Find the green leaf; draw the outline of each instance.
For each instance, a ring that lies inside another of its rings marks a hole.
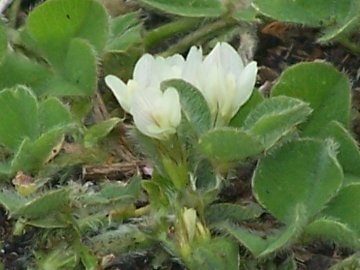
[[[138,12],[131,12],[133,13],[128,13],[124,15],[113,18],[110,21],[110,36],[107,42],[105,49],[107,51],[125,51],[135,44],[141,43],[142,39],[141,33],[142,27],[139,20],[139,16]]]
[[[71,113],[73,117],[76,121],[81,122],[87,117],[92,109],[93,105],[93,98],[89,96],[82,96],[78,97],[72,97],[71,100]]]
[[[28,172],[32,172],[41,168],[44,164],[49,158],[53,149],[63,140],[64,130],[60,129],[55,129],[43,134],[37,139],[33,141],[27,138],[23,140],[11,163],[11,170],[13,174],[20,170]]]
[[[151,206],[155,209],[159,209],[162,207],[167,206],[169,205],[169,201],[168,197],[165,193],[165,190],[163,190],[160,184],[153,181],[147,180],[146,180],[142,182],[142,186],[147,193],[149,197],[149,201],[151,202]]]
[[[229,223],[227,222],[222,225],[222,229],[234,237],[257,257],[263,257],[275,252],[279,250],[287,247],[293,242],[294,242],[299,235],[302,231],[303,226],[306,224],[307,220],[308,219],[304,218],[305,210],[303,205],[299,204],[294,208],[294,212],[291,213],[290,221],[288,226],[284,228],[273,234],[266,234],[264,238],[259,234]]]
[[[332,24],[325,28],[323,33],[321,37],[316,41],[321,42],[328,42],[335,39],[340,39],[347,36],[350,36],[351,32],[356,32],[358,25],[359,27],[360,19],[359,13],[360,11],[360,2],[356,0],[348,0],[340,2],[346,9],[343,16],[338,16],[335,21],[334,19]],[[345,15],[346,12],[346,17]]]
[[[331,270],[343,270],[356,269],[360,269],[360,253],[358,252],[353,255],[337,263],[328,269]]]
[[[63,104],[57,99],[53,97],[46,99],[39,104],[36,98],[29,89],[19,85],[17,88],[7,89],[0,92],[0,121],[3,125],[0,125],[0,142],[15,154],[11,162],[5,161],[10,163],[8,174],[13,174],[20,170],[24,170],[30,172],[40,169],[44,163],[48,160],[54,147],[58,145],[63,140],[64,132],[71,122],[71,114]]]
[[[123,203],[129,211],[133,211],[131,204],[135,202],[139,197],[141,190],[141,179],[135,176],[130,179],[128,184],[125,186],[115,182],[107,182],[101,185],[101,191],[94,193],[87,193],[80,197],[80,200],[83,205],[91,206],[95,206],[95,207],[100,205],[104,208],[106,204],[116,204],[119,208]]]
[[[81,39],[73,39],[70,43],[68,51],[64,59],[64,66],[58,71],[61,75],[59,83],[55,82],[52,83],[52,89],[49,89],[49,93],[56,95],[91,95],[95,92],[96,88],[97,69],[96,64],[96,55],[93,49],[90,44],[86,41]],[[71,87],[67,87],[66,83],[72,86]],[[63,79],[65,84],[65,85],[61,83]]]
[[[342,223],[346,224],[348,226],[356,232],[359,237],[360,235],[360,215],[359,217],[360,205],[359,201],[360,195],[360,184],[352,184],[342,188],[334,198],[330,202],[327,206],[322,212],[323,216],[331,217]]]
[[[49,213],[48,215],[41,217],[37,219],[25,220],[24,223],[31,226],[44,229],[48,229],[65,228],[70,226],[72,221],[73,220],[67,219],[63,216],[58,214],[59,213]]]
[[[50,269],[54,270],[69,269],[75,269],[78,264],[78,254],[74,251],[72,246],[68,247],[70,246],[64,241],[53,245],[50,251],[43,252],[39,251],[34,252],[36,259],[36,269]]]
[[[237,20],[241,22],[245,21],[254,22],[258,21],[257,15],[259,14],[253,6],[249,6],[248,8],[239,10],[234,12],[233,17]],[[235,0],[235,4],[237,0]]]
[[[0,89],[9,87],[13,87],[20,84],[29,86],[33,90],[36,95],[40,95],[47,91],[47,84],[49,79],[51,75],[49,70],[34,61],[30,61],[27,57],[13,53],[7,53],[0,64]]]
[[[137,226],[130,224],[121,224],[117,230],[108,231],[99,234],[89,239],[89,247],[97,256],[102,255],[114,254],[123,255],[124,253],[133,252],[145,249],[149,247],[153,243],[143,232],[139,230]]]
[[[183,190],[188,184],[189,183],[188,170],[187,165],[182,162],[176,162],[173,160],[169,158],[165,157],[162,158],[162,163],[164,167],[166,174],[171,182],[178,191]]]
[[[332,40],[341,38],[351,34],[351,32],[355,32],[360,23],[360,18],[359,14],[360,10],[360,1],[352,0],[348,6],[347,12],[346,16],[342,16],[338,17],[336,21],[331,25],[327,27],[321,37],[316,41],[321,42],[328,42]]]
[[[118,200],[125,196],[129,196],[133,198],[134,202],[136,200],[139,195],[141,191],[141,179],[138,177],[132,177],[129,181],[129,183],[125,186],[120,185],[117,183],[112,183],[112,182],[102,185],[101,190],[99,193],[101,196],[109,200]]]
[[[270,148],[272,146],[282,137],[290,132],[298,124],[304,121],[311,112],[311,108],[304,102],[300,100],[284,96],[280,96],[265,100],[249,113],[244,124],[244,129],[261,139],[266,148]]]
[[[195,245],[192,249],[191,257],[182,258],[189,270],[193,270],[200,269],[207,270],[220,269],[235,270],[239,269],[239,264],[240,260],[237,245],[233,242],[226,238],[217,237],[212,239],[208,242],[203,242],[198,245]]]
[[[342,170],[336,159],[336,148],[333,142],[329,140],[321,141],[309,139],[304,139],[288,143],[277,149],[271,154],[264,157],[260,162],[254,173],[253,180],[253,191],[257,201],[267,209],[274,216],[286,224],[289,222],[289,214],[297,205],[301,204],[306,207],[306,215],[310,218],[319,212],[330,199],[335,195],[343,180]]]
[[[156,140],[144,135],[136,129],[132,129],[132,135],[136,138],[139,145],[140,150],[141,150],[147,154],[147,156],[151,157],[152,164],[153,164],[157,171],[158,171],[163,175],[165,175],[165,170],[163,165],[162,158],[163,158],[161,153],[159,150],[159,146],[157,141]]]
[[[331,138],[337,142],[339,146],[338,151],[337,157],[339,162],[342,166],[344,173],[346,176],[344,179],[344,184],[348,184],[348,180],[359,182],[360,172],[360,152],[356,141],[351,135],[343,126],[343,125],[336,121],[332,121],[320,132],[319,137],[324,139],[327,138]]]
[[[272,96],[284,95],[297,98],[309,103],[311,108],[314,110],[308,121],[301,126],[305,136],[312,136],[317,134],[331,121],[336,120],[348,128],[350,121],[350,86],[349,81],[346,76],[338,71],[331,65],[323,63],[300,63],[289,68],[282,74],[277,83],[272,90]]]
[[[217,17],[221,15],[225,12],[225,8],[220,1],[206,0],[175,0],[171,1],[165,0],[139,0],[143,3],[167,13],[169,13],[181,16],[192,17]]]
[[[219,180],[217,176],[213,166],[209,160],[207,159],[201,159],[196,165],[194,176],[195,180],[196,190],[199,191],[204,194],[204,193],[211,192],[217,189],[218,188]]]
[[[285,0],[253,0],[253,6],[264,15],[280,21],[297,23],[302,24],[307,26],[318,27],[330,25],[337,21],[341,21],[345,18],[351,7],[352,0],[333,1],[325,0],[308,1],[304,0],[291,1]]]
[[[245,120],[250,112],[259,104],[264,100],[264,98],[258,90],[254,89],[250,98],[239,110],[231,120],[229,124],[229,126],[240,127],[243,125]]]
[[[228,203],[218,203],[208,206],[210,207],[206,208],[205,215],[208,223],[211,224],[218,223],[226,221],[230,221],[235,223],[240,222],[246,220],[258,218],[264,211],[258,204],[252,203],[247,205],[243,205]]]
[[[11,168],[9,162],[2,162],[4,163],[0,163],[0,181],[3,180],[8,180],[8,176],[11,174]]]
[[[13,190],[4,190],[0,191],[0,203],[6,210],[10,212],[10,215],[12,215],[17,209],[22,207],[27,202],[25,198],[20,196],[20,195]]]
[[[82,39],[73,39],[69,44],[68,49],[62,58],[62,64],[51,70],[46,68],[36,62],[14,53],[8,53],[0,66],[0,75],[2,79],[0,81],[0,88],[11,87],[20,84],[29,85],[37,96],[47,94],[59,96],[62,95],[92,95],[96,88],[97,67],[95,51],[89,43]]]
[[[0,93],[0,143],[9,148],[10,150],[15,151],[21,144],[24,138],[35,139],[38,135],[38,121],[37,102],[35,97],[29,89],[23,86],[19,86],[15,88],[2,90]]]
[[[71,115],[67,108],[57,99],[52,97],[44,100],[39,104],[30,90],[22,86],[11,89],[6,89],[0,92],[0,121],[3,125],[0,125],[0,142],[15,154],[10,163],[8,173],[12,174],[20,170],[32,172],[40,168],[49,158],[54,147],[62,141],[65,130],[71,122]]]
[[[346,224],[333,219],[325,218],[320,218],[307,225],[304,230],[303,237],[304,239],[315,240],[320,239],[330,241],[334,241],[339,244],[352,248],[358,249],[360,246],[360,241],[357,233]]]
[[[97,259],[90,248],[83,244],[80,244],[80,245],[76,247],[76,251],[79,253],[82,263],[85,267],[86,270],[94,270],[98,269]]]
[[[66,54],[69,43],[74,38],[79,38],[87,40],[99,53],[104,46],[107,39],[108,31],[108,17],[104,8],[98,1],[90,0],[50,0],[40,5],[33,10],[28,17],[26,27],[32,37],[48,58],[53,65],[57,66],[61,65]]]
[[[87,129],[84,136],[84,145],[86,148],[90,148],[96,145],[100,139],[101,139],[108,135],[115,127],[121,120],[122,119],[116,118],[113,118],[109,119],[94,125]]]
[[[29,201],[24,205],[20,207],[15,211],[14,216],[20,216],[31,219],[35,219],[40,217],[44,217],[49,214],[55,213],[66,206],[67,206],[69,199],[69,190],[64,188],[55,190],[49,191],[41,195],[34,199]]]
[[[247,158],[253,157],[261,153],[265,149],[261,143],[258,138],[246,132],[239,129],[233,128],[217,128],[206,133],[200,137],[199,142],[199,150],[207,157],[212,160],[224,162],[238,161],[243,160]]]
[[[52,129],[57,128],[63,128],[71,123],[72,116],[68,108],[60,101],[56,97],[51,97],[46,99],[39,104],[39,125],[42,132],[46,132]]]
[[[0,22],[0,65],[2,61],[4,56],[5,56],[7,49],[7,35],[6,30],[4,25]]]
[[[174,87],[179,93],[181,106],[184,114],[190,123],[193,128],[199,133],[197,134],[202,134],[210,129],[211,123],[211,115],[210,110],[204,97],[199,90],[190,84],[182,80],[171,80],[163,82],[161,86],[163,90],[170,87]]]

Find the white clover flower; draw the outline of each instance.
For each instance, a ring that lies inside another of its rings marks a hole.
[[[169,138],[169,136],[176,133],[176,129],[181,120],[181,109],[179,97],[177,90],[173,88],[168,88],[163,92],[157,88],[151,87],[141,90],[134,96],[131,111],[135,124],[139,131],[148,136],[154,138],[161,140],[165,140]]]
[[[239,109],[250,97],[255,84],[257,69],[256,62],[252,62],[245,66],[237,52],[228,43],[218,43],[212,51],[204,59],[201,48],[192,47],[185,61],[179,54],[169,57],[155,57],[149,54],[143,55],[135,65],[132,79],[125,83],[114,75],[106,76],[105,81],[124,110],[131,114],[138,129],[147,136],[159,139],[166,139],[176,132],[176,128],[181,122],[181,110],[178,92],[172,87],[161,93],[160,82],[171,79],[183,79],[198,88],[208,103],[215,126],[225,126]]]
[[[105,81],[108,87],[110,88],[118,102],[121,106],[126,112],[130,113],[130,111],[132,100],[134,93],[139,87],[137,82],[133,80],[129,80],[127,84],[127,85],[120,79],[117,77],[113,75],[109,75],[105,77]]]
[[[202,68],[203,70],[203,54],[202,49],[195,46],[192,46],[186,58],[186,60],[183,71],[182,76],[183,79],[194,84],[194,86],[198,86],[200,84],[199,75],[203,73]]]
[[[133,80],[143,87],[148,87],[150,86],[155,87],[159,87],[161,82],[170,79],[176,79],[181,78],[182,71],[185,64],[185,60],[181,55],[177,54],[166,58],[159,56],[154,57],[149,54],[144,54],[139,60],[136,64],[134,70],[133,76]]]
[[[236,50],[227,43],[218,43],[212,51],[203,60],[201,49],[192,47],[187,57],[183,73],[183,78],[190,83],[199,89],[205,98],[209,106],[212,115],[217,125],[226,125],[244,103],[250,98],[256,81],[257,67],[256,62],[252,62],[245,66]]]
[[[129,80],[126,84],[114,75],[110,75],[106,76],[105,81],[108,86],[112,91],[122,108],[133,116],[134,122],[139,131],[148,136],[161,140],[166,139],[172,134],[176,133],[176,127],[180,124],[181,118],[181,110],[178,92],[173,88],[166,89],[164,92],[161,92],[160,87],[161,82],[170,79],[180,78],[185,64],[184,58],[178,54],[167,58],[161,57],[154,57],[149,54],[144,54],[135,65],[133,75],[133,79]]]
[[[154,57],[149,54],[145,54],[139,59],[134,68],[133,79],[129,80],[126,84],[114,75],[109,75],[105,77],[105,82],[111,90],[121,106],[126,112],[131,113],[131,105],[134,94],[140,89],[144,89],[149,87],[160,88],[160,82],[170,79],[177,79],[181,77],[182,71],[185,64],[184,58],[178,54],[167,58],[161,57]]]

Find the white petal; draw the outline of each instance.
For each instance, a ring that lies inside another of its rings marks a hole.
[[[141,85],[145,87],[149,86],[151,83],[152,77],[154,70],[155,60],[153,56],[149,54],[145,54],[138,60],[134,68],[133,77],[134,80],[136,81]]]
[[[237,94],[238,89],[236,87],[236,79],[233,74],[230,73],[226,75],[225,74],[222,86],[222,94],[219,95],[219,113],[218,117],[222,117],[222,121],[220,121],[224,124],[227,124],[229,120],[233,117],[240,106],[241,105],[238,105],[236,97],[237,97],[238,93]]]
[[[237,52],[233,47],[226,43],[217,43],[217,44],[214,48],[205,59],[204,62],[205,66],[217,66],[218,69],[222,69],[227,73],[239,74],[242,70],[244,67],[243,63],[240,56]]]
[[[184,65],[185,64],[185,60],[183,56],[179,54],[176,54],[170,57],[166,58],[167,62],[170,66],[176,66],[180,67]]]
[[[151,116],[151,113],[153,109],[153,101],[154,97],[156,100],[156,94],[151,91],[147,89],[145,90],[139,91],[136,96],[134,96],[131,108],[131,114],[133,115],[133,119],[136,126],[139,130],[139,131],[148,136],[152,136],[150,135],[148,130],[149,126],[154,125],[154,122]]]
[[[174,88],[169,88],[164,91],[162,103],[166,104],[166,110],[165,112],[168,116],[169,125],[175,128],[180,124],[181,118],[181,107],[180,102],[179,95],[176,89]]]
[[[213,66],[220,66],[220,43],[217,43],[215,47],[213,49],[204,59],[204,65],[208,67]]]
[[[171,79],[179,79],[181,76],[183,68],[184,68],[185,62],[184,58],[181,55],[177,54],[170,57],[164,58],[163,58],[158,62],[159,66],[158,68],[159,72],[159,79],[160,83],[163,81]]]
[[[203,58],[203,55],[201,47],[199,48],[195,46],[192,46],[186,58],[186,62],[190,64],[197,62],[197,63],[202,62]]]
[[[152,70],[152,73],[159,72],[161,72],[165,70],[166,72],[167,63],[165,58],[161,56],[156,56],[155,59],[155,67],[154,65],[155,70]],[[159,75],[161,74],[156,74]]]
[[[170,65],[164,57],[158,56],[155,59],[155,64],[152,71],[152,81],[151,86],[159,88],[162,81],[164,81],[173,78],[173,75],[171,71],[171,67]]]
[[[159,140],[165,140],[169,138],[169,136],[177,132],[176,131],[174,128],[161,128],[158,126],[154,124],[153,124],[148,127],[147,132],[148,132],[147,136],[155,138]]]
[[[244,67],[243,61],[238,53],[232,46],[227,43],[222,42],[220,45],[220,57],[221,65],[225,70],[227,72],[232,72],[230,73],[236,74],[242,71]]]
[[[203,67],[202,64],[203,57],[201,48],[198,49],[197,47],[193,46],[190,50],[187,56],[185,65],[183,71],[182,78],[193,85],[198,88],[200,88],[200,79]]]
[[[170,79],[177,79],[181,78],[182,73],[185,65],[185,60],[182,55],[177,54],[173,56],[168,58],[167,61],[167,62],[170,67],[171,72],[171,76]],[[166,79],[168,79],[167,77]]]
[[[236,101],[239,109],[250,97],[254,88],[256,82],[257,70],[257,64],[254,60],[246,66],[238,79],[237,84],[237,92]]]
[[[179,54],[166,58],[159,56],[154,57],[149,54],[144,54],[138,61],[135,66],[133,78],[140,86],[145,88],[150,87],[154,87],[158,88],[161,82],[165,80],[171,79],[180,78],[185,62],[184,58]]]
[[[137,93],[133,100],[132,109],[132,113],[136,127],[144,134],[150,137],[162,140],[167,139],[170,135],[175,133],[177,125],[181,122],[181,115],[179,99],[177,91],[174,89],[169,89],[163,93],[158,89],[154,88],[150,88],[137,92]]]
[[[212,115],[214,120],[218,110],[218,105],[220,96],[226,94],[222,92],[222,86],[224,78],[223,79],[224,75],[223,75],[221,70],[219,71],[216,66],[211,66],[203,69],[203,72],[201,80],[201,86],[199,89],[205,98],[207,102]]]
[[[167,136],[176,132],[176,127],[180,124],[181,118],[181,111],[179,97],[176,89],[172,88],[168,88],[162,93],[161,97],[160,97],[153,101],[154,106],[151,114],[153,119],[157,126],[163,130],[163,137],[169,137]]]
[[[107,85],[111,90],[117,100],[121,106],[126,112],[130,112],[130,103],[128,95],[128,91],[127,87],[122,80],[121,80],[117,77],[113,75],[109,75],[105,77],[105,81]]]

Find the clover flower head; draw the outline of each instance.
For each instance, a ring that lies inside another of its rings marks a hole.
[[[135,66],[132,79],[125,84],[122,80],[113,75],[109,75],[105,77],[105,81],[108,86],[123,109],[133,116],[136,127],[143,133],[148,136],[159,139],[167,139],[169,135],[174,133],[181,120],[181,114],[179,98],[177,91],[173,88],[166,89],[164,92],[161,92],[160,87],[161,82],[166,80],[180,78],[185,62],[184,58],[178,54],[167,58],[161,57],[155,57],[149,54],[144,54],[138,61]]]
[[[159,87],[161,82],[170,79],[176,79],[180,78],[185,62],[184,58],[178,54],[165,58],[160,56],[153,56],[149,54],[144,54],[138,61],[135,66],[133,74],[133,80],[143,87],[148,87],[150,86],[155,87]]]
[[[234,48],[228,44],[223,42],[217,44],[211,52],[203,59],[201,49],[197,49],[196,47],[192,47],[188,55],[183,73],[183,78],[190,83],[199,89],[205,98],[208,104],[214,120],[219,125],[226,125],[244,103],[250,98],[256,81],[257,67],[256,62],[252,62],[245,66],[241,58]]]
[[[133,79],[129,80],[126,84],[120,79],[113,75],[109,75],[105,77],[105,82],[111,90],[119,103],[126,112],[130,113],[133,95],[138,89],[142,89],[150,87],[159,88],[162,81],[173,79],[180,79],[185,62],[185,60],[181,55],[177,54],[167,58],[161,57],[155,57],[149,54],[145,54],[139,59],[134,68]]]
[[[176,133],[176,129],[181,120],[181,110],[179,96],[177,90],[174,88],[167,88],[163,93],[160,89],[151,87],[141,91],[134,97],[131,112],[133,116],[134,122],[139,131],[148,136],[161,140],[167,140],[172,134]]]
[[[126,84],[121,80],[117,77],[113,75],[109,75],[105,77],[105,81],[108,86],[111,90],[118,102],[125,111],[129,113],[130,111],[132,101],[132,97],[139,87],[138,82],[137,82],[133,80],[129,80],[127,84]]]
[[[181,110],[178,92],[173,88],[169,88],[162,92],[160,86],[162,82],[171,79],[182,79],[192,84],[201,92],[208,104],[214,124],[218,126],[226,125],[237,112],[242,105],[250,98],[256,81],[257,67],[256,62],[252,62],[245,66],[236,50],[228,44],[223,42],[217,44],[209,54],[204,57],[201,48],[192,47],[185,60],[181,55],[177,54],[170,57],[163,57],[146,54],[141,57],[135,66],[132,79],[125,83],[114,75],[106,76],[105,81],[114,94],[117,100],[126,112],[132,114],[136,126],[144,135],[163,140],[176,132],[176,128],[181,122]]]

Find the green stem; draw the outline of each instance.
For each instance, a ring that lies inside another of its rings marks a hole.
[[[149,213],[150,211],[150,205],[146,205],[146,206],[139,208],[134,211],[134,216],[137,217],[142,216]]]
[[[344,39],[340,39],[339,42],[341,45],[348,49],[352,52],[358,55],[360,55],[360,46],[357,44],[351,41],[347,38],[342,38]]]
[[[145,36],[144,39],[144,43],[145,47],[147,50],[153,47],[164,40],[176,34],[190,30],[196,27],[201,21],[201,19],[197,18],[183,18],[178,20],[177,20],[161,26],[148,32]]]
[[[9,15],[9,26],[15,29],[17,25],[17,20],[20,9],[21,0],[15,0],[12,4],[10,8]]]
[[[176,53],[180,53],[183,52],[193,45],[195,44],[206,36],[212,35],[214,33],[231,27],[239,23],[235,20],[231,19],[227,18],[229,19],[223,19],[213,22],[207,24],[200,28],[196,31],[188,35],[162,53],[161,55],[165,57],[168,56],[172,55]]]

